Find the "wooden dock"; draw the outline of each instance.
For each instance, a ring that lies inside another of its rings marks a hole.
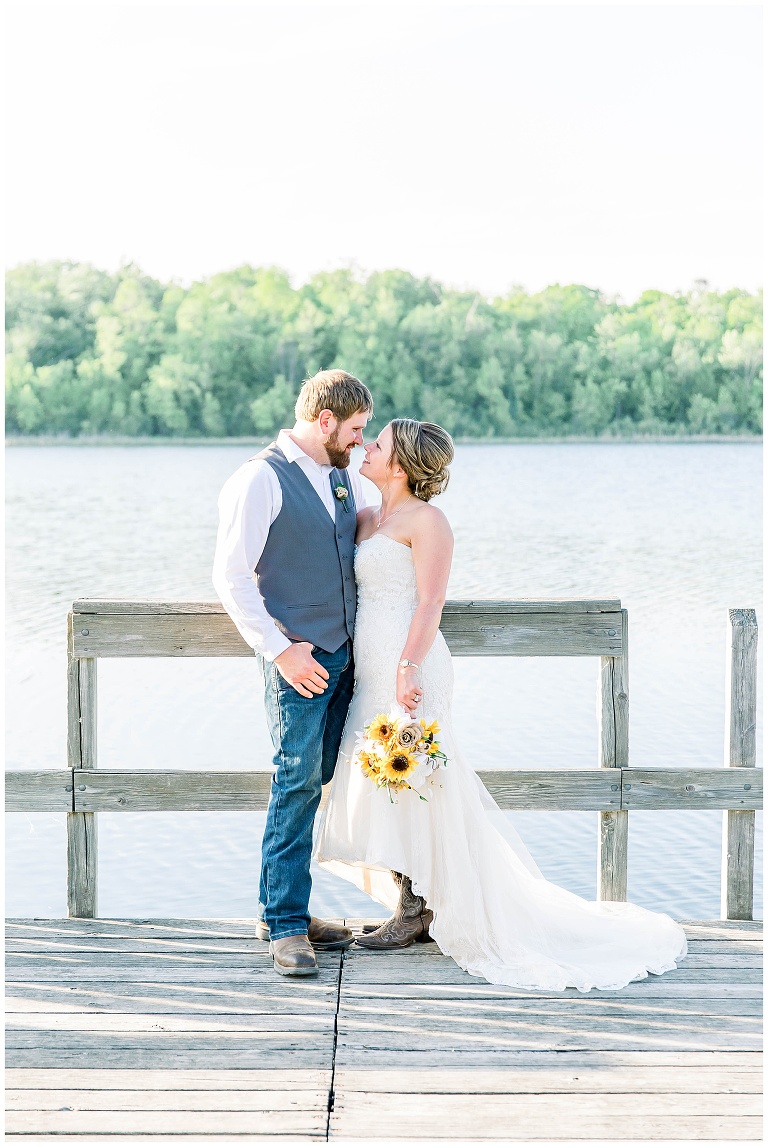
[[[97,767],[97,663],[103,657],[253,656],[218,602],[76,601],[68,620],[67,767],[6,773],[6,808],[67,813],[67,920],[11,920],[8,943],[8,1136],[11,1142],[154,1143],[305,1143],[321,1141],[519,1142],[759,1142],[761,925],[752,921],[755,811],[762,806],[762,770],[756,769],[757,623],[754,609],[729,610],[727,628],[727,750],[723,768],[635,768],[629,762],[628,614],[617,599],[565,601],[447,602],[440,626],[455,656],[584,656],[598,659],[599,749],[596,769],[503,770],[478,774],[502,809],[591,809],[597,813],[597,898],[621,902],[628,894],[628,817],[633,809],[723,809],[722,921],[686,923],[691,953],[678,970],[635,983],[618,992],[544,993],[494,987],[464,973],[432,943],[385,955],[354,947],[344,954],[321,954],[318,978],[294,980],[278,977],[250,922],[240,920],[110,920],[98,918],[98,815],[103,812],[266,809],[271,781],[267,771],[173,770],[164,761],[135,772]]]
[[[760,1141],[759,1098],[762,925],[752,921],[685,922],[691,952],[678,970],[632,984],[619,992],[547,993],[495,987],[464,973],[432,943],[385,955],[354,947],[346,953],[319,954],[320,976],[295,981],[274,974],[266,945],[254,938],[251,922],[239,920],[121,920],[73,919],[9,921],[7,952],[7,1134],[10,1142],[127,1143],[304,1143],[334,1140],[504,1141]]]

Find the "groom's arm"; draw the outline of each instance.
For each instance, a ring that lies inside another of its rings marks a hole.
[[[270,527],[282,507],[282,496],[277,476],[266,461],[260,459],[246,463],[225,483],[219,498],[219,523],[212,579],[221,602],[247,644],[269,661],[278,657],[293,644],[280,630],[267,610],[255,578],[255,570],[264,548]]]

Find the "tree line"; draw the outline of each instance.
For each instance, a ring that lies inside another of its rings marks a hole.
[[[683,295],[650,290],[628,306],[582,285],[552,286],[536,294],[517,289],[492,300],[395,269],[362,277],[347,269],[316,275],[297,288],[281,269],[244,266],[186,287],[158,282],[130,264],[112,275],[80,262],[25,263],[7,273],[7,432],[21,435],[236,436],[267,435],[292,421],[292,408],[301,380],[322,368],[342,367],[365,381],[374,393],[378,426],[397,415],[438,422],[455,435],[476,437],[599,436],[760,433],[762,425],[762,297],[739,289],[717,294],[701,281]]]

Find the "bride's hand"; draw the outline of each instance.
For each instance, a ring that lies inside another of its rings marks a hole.
[[[409,666],[398,670],[396,697],[398,704],[407,709],[413,717],[416,709],[422,698],[422,690],[418,678],[419,671],[414,667]]]

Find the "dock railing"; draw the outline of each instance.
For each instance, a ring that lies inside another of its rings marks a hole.
[[[597,895],[600,900],[626,900],[629,810],[724,809],[721,915],[725,919],[752,919],[755,809],[762,807],[762,770],[755,769],[757,622],[754,609],[730,609],[728,621],[726,765],[722,768],[631,768],[629,762],[628,616],[618,600],[524,600],[516,601],[450,601],[444,609],[440,626],[453,656],[599,657],[599,768],[479,771],[480,777],[503,810],[595,810],[599,814]],[[68,708],[67,769],[6,772],[6,810],[67,812],[67,884],[69,916],[89,918],[97,916],[97,815],[98,811],[237,811],[266,809],[272,779],[270,771],[153,770],[111,770],[97,768],[97,662],[105,657],[254,657],[219,602],[77,600],[68,618]]]

